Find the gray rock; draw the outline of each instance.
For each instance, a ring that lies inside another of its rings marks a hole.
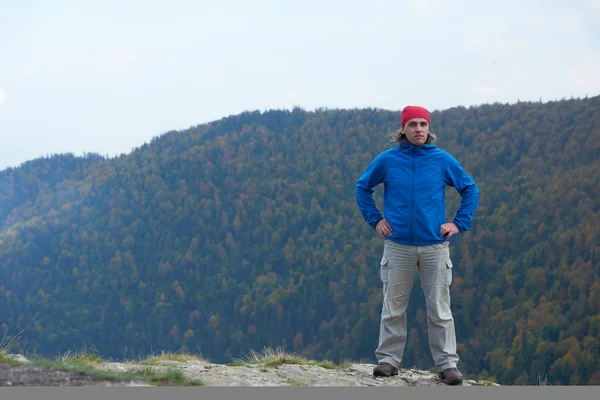
[[[8,359],[11,359],[18,362],[25,363],[29,362],[27,358],[20,354],[8,354],[4,356],[4,357]]]

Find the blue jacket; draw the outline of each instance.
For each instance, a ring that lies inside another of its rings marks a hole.
[[[476,184],[455,158],[432,143],[421,146],[415,146],[408,142],[402,143],[379,154],[362,174],[356,184],[356,199],[358,207],[366,222],[373,228],[383,217],[375,204],[373,196],[373,187],[384,183],[384,215],[392,229],[392,235],[387,239],[409,245],[429,245],[444,242],[446,237],[440,236],[441,225],[447,222],[446,215],[445,186],[455,187],[461,197],[461,202],[453,220],[460,232],[468,231],[479,201],[479,190]]]

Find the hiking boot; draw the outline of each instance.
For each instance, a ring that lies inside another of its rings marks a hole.
[[[383,363],[380,363],[374,368],[373,373],[374,376],[383,376],[388,377],[394,375],[398,375],[398,368],[393,367],[391,364],[385,362],[381,362]]]
[[[462,383],[462,377],[463,379],[461,372],[456,368],[449,368],[444,370],[439,374],[439,375],[443,382],[444,382],[450,385],[457,385],[461,383]]]

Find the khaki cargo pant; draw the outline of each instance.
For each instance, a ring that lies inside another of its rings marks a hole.
[[[456,367],[459,358],[456,352],[456,343],[454,321],[450,307],[450,296],[449,287],[452,281],[452,264],[449,251],[449,242],[424,246],[409,246],[386,240],[380,267],[381,278],[383,285],[383,302],[380,326],[379,344],[375,352],[378,362],[386,362],[398,368],[401,363],[407,339],[407,329],[406,310],[413,285],[418,272],[426,300],[427,312],[428,335],[430,350],[437,369],[441,371],[450,367]]]

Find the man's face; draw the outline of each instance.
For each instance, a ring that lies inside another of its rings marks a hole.
[[[415,118],[408,121],[402,129],[402,131],[406,136],[407,140],[414,145],[419,146],[425,144],[429,134],[429,125],[425,119],[421,118]]]

